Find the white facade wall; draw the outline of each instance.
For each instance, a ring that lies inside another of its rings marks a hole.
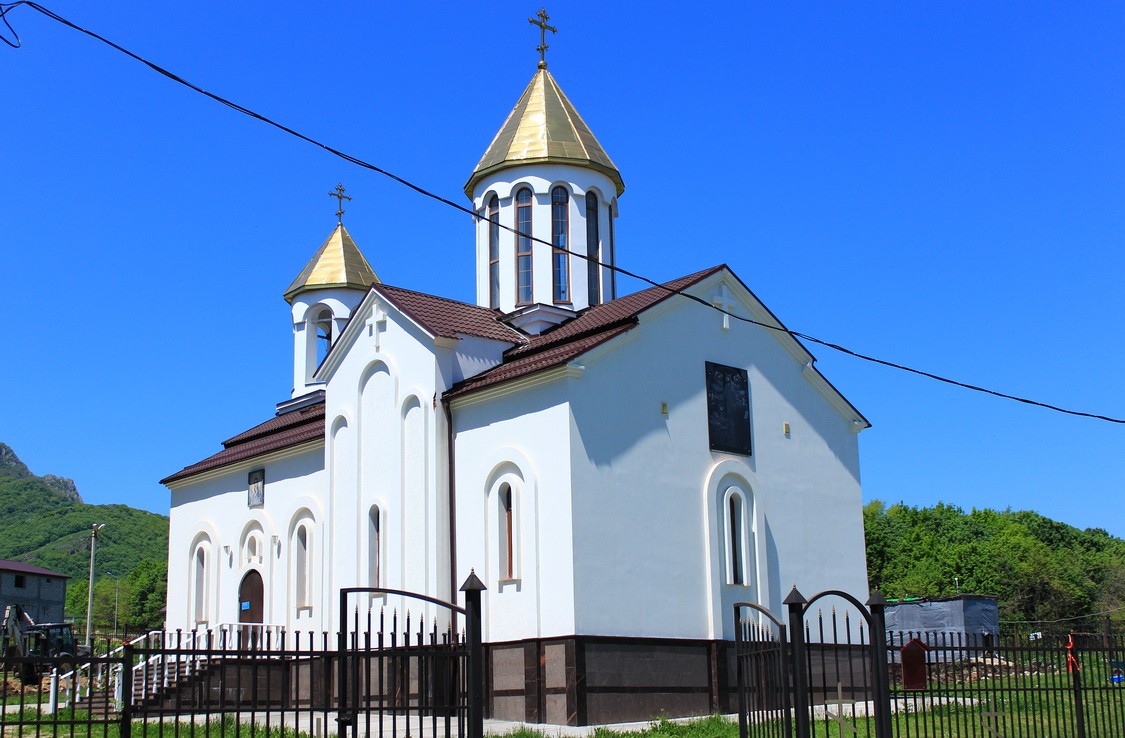
[[[329,537],[320,491],[325,486],[324,446],[314,443],[294,451],[288,450],[170,484],[171,491],[168,590],[166,626],[171,631],[213,628],[239,621],[239,585],[250,570],[258,570],[264,581],[264,623],[293,629],[321,631],[326,626],[324,602],[330,601],[327,555],[324,546]],[[299,520],[311,520],[309,583],[312,607],[298,611],[292,599],[294,586],[292,531]],[[247,503],[248,472],[265,468],[265,505],[251,508]],[[196,619],[196,574],[194,557],[201,544],[206,554],[205,593],[201,619]],[[257,557],[249,558],[246,546],[247,534],[259,533]]]
[[[482,393],[467,403],[455,403],[453,411],[456,455],[457,581],[463,581],[473,569],[487,587],[483,600],[485,641],[498,642],[574,634],[572,539],[570,499],[570,440],[566,431],[569,413],[566,401],[566,378],[511,393],[501,388],[496,394]],[[497,494],[504,483],[511,485],[514,493],[514,577],[507,581],[502,541],[503,520]]]
[[[867,594],[856,427],[837,411],[805,375],[804,364],[766,329],[729,320],[699,305],[674,298],[642,315],[640,327],[579,359],[586,368],[572,395],[574,450],[575,603],[578,633],[701,638],[733,638],[733,602],[754,601],[783,616],[782,600],[795,582],[807,596],[828,588],[845,590],[864,600]],[[704,362],[708,361],[744,368],[749,376],[753,455],[748,457],[709,450]],[[727,491],[733,485],[746,494],[744,562],[751,575],[745,585],[730,585]],[[717,286],[713,280],[690,290],[709,301]],[[782,433],[785,422],[790,424],[789,438]]]
[[[433,338],[383,300],[380,305],[387,319],[376,337],[365,326],[377,299],[372,294],[356,312],[357,326],[343,335],[338,361],[329,368],[326,395],[326,421],[329,434],[327,453],[333,468],[339,470],[326,490],[335,521],[332,538],[330,585],[334,591],[349,586],[378,586],[415,591],[446,600],[450,597],[448,498],[446,491],[445,418],[436,400],[445,389],[455,362],[451,342]],[[382,604],[380,599],[356,595],[349,607]],[[464,364],[483,363],[486,350],[477,344],[475,357],[464,358]],[[378,542],[370,520],[374,508],[379,518]],[[433,607],[416,606],[415,612],[440,615]],[[373,557],[378,557],[377,579]],[[338,603],[331,605],[336,618]]]
[[[808,355],[795,345],[788,349],[767,329],[722,319],[718,313],[675,298],[643,314],[640,326],[554,372],[556,380],[522,389],[495,390],[455,404],[459,578],[465,577],[472,556],[488,558],[485,574],[490,641],[575,634],[689,638],[733,638],[733,602],[754,601],[784,615],[782,601],[794,582],[809,596],[824,589],[844,589],[863,601],[867,596],[856,427],[817,387],[825,385],[804,368]],[[524,532],[519,554],[538,557],[543,578],[531,582],[528,569],[517,587],[500,583],[496,572],[495,513],[483,500],[499,463],[519,457],[534,471],[538,523],[532,536]],[[749,374],[753,453],[748,457],[709,450],[704,365],[706,360],[747,369]],[[729,498],[733,486],[743,495],[745,585],[731,584]],[[708,300],[719,285],[715,279],[692,290]],[[730,292],[744,292],[732,278]]]

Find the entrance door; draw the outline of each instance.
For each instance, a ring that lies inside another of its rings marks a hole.
[[[244,624],[240,628],[241,649],[255,649],[263,634],[261,627],[253,627],[263,623],[264,617],[264,585],[261,575],[255,570],[251,570],[243,578],[239,588],[239,623]]]

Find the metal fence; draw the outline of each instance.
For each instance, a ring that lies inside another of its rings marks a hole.
[[[1125,736],[1125,640],[1114,634],[1047,636],[1013,633],[988,644],[962,633],[886,632],[883,627],[883,600],[877,593],[864,605],[840,592],[823,592],[807,601],[794,589],[787,600],[787,625],[777,616],[745,603],[735,605],[737,674],[741,738],[807,738],[814,736],[1019,738],[1092,738]],[[826,599],[837,599],[836,607],[824,607]]]
[[[352,606],[338,633],[291,632],[251,625],[188,633],[151,633],[115,649],[98,646],[95,657],[43,659],[10,657],[0,660],[0,736],[234,736],[379,736],[383,738],[482,738],[483,718],[481,693],[480,591],[466,590],[466,608],[392,589],[348,590],[342,597],[362,591],[375,596],[390,594],[423,600],[431,605],[429,618],[382,607]]]

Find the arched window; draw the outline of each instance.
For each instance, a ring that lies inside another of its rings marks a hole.
[[[205,624],[207,619],[206,610],[206,604],[208,584],[208,551],[205,544],[201,543],[196,547],[192,557],[192,625]]]
[[[380,508],[374,504],[370,509],[368,519],[368,586],[377,587],[381,586],[381,531]]]
[[[490,307],[494,309],[499,308],[500,298],[499,246],[500,235],[499,214],[499,196],[493,195],[488,202],[489,280]]]
[[[530,189],[524,188],[518,191],[516,195],[517,246],[516,253],[517,287],[517,304],[530,304],[532,300],[532,213],[532,193]]]
[[[243,565],[257,563],[261,563],[262,559],[261,555],[262,551],[262,547],[260,539],[260,534],[256,531],[246,534],[243,552]]]
[[[500,562],[501,579],[511,580],[516,578],[515,559],[514,499],[511,484],[505,483],[500,486],[498,502],[498,525]]]
[[[567,190],[559,185],[552,190],[552,224],[553,300],[557,302],[570,302],[568,264],[568,218],[569,198]]]
[[[601,303],[600,276],[600,270],[598,264],[600,260],[599,202],[597,195],[593,192],[586,192],[586,239],[588,295],[590,305],[595,305]]]
[[[753,552],[749,542],[748,533],[751,527],[748,522],[751,510],[744,492],[737,487],[730,487],[727,491],[723,513],[726,531],[725,542],[725,553],[726,583],[733,585],[749,585],[752,568]]]
[[[310,565],[309,534],[307,526],[303,523],[297,526],[294,543],[294,565],[295,603],[298,608],[309,606],[310,581]]]
[[[327,309],[323,309],[317,314],[315,326],[317,346],[316,351],[316,365],[318,368],[326,356],[331,345],[333,324],[331,311]]]
[[[743,544],[742,503],[741,496],[733,493],[729,499],[730,533],[730,548],[729,553],[730,561],[731,583],[736,584],[744,584],[745,580],[743,568]]]

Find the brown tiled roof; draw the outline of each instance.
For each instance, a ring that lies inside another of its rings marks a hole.
[[[322,402],[277,416],[224,442],[223,450],[161,480],[162,484],[178,481],[197,474],[278,450],[323,438],[325,430],[325,405]]]
[[[612,301],[589,308],[580,315],[505,352],[503,363],[483,373],[462,381],[445,393],[446,398],[458,397],[506,381],[564,364],[598,345],[627,331],[637,324],[639,314],[673,295],[675,291],[682,290],[726,268],[720,265]]]
[[[682,290],[723,269],[726,265],[720,265],[664,283],[662,287],[652,287],[585,310],[579,316],[533,338],[524,345],[509,349],[504,358],[514,358],[541,351],[549,347],[574,340],[581,336],[602,331],[608,327],[627,322],[635,322],[638,314],[672,296],[674,291]]]
[[[514,344],[524,344],[527,340],[527,336],[500,321],[502,314],[497,310],[384,284],[373,284],[372,288],[395,305],[434,336],[457,339],[458,335],[469,335],[498,340]]]
[[[606,329],[596,333],[587,334],[568,342],[555,345],[540,352],[507,361],[486,372],[464,380],[445,394],[447,398],[458,397],[512,379],[529,375],[538,371],[562,365],[600,344],[628,331],[635,325],[635,321]]]
[[[31,574],[68,579],[71,577],[64,574],[22,562],[10,560],[0,560],[0,570],[24,574]]]

